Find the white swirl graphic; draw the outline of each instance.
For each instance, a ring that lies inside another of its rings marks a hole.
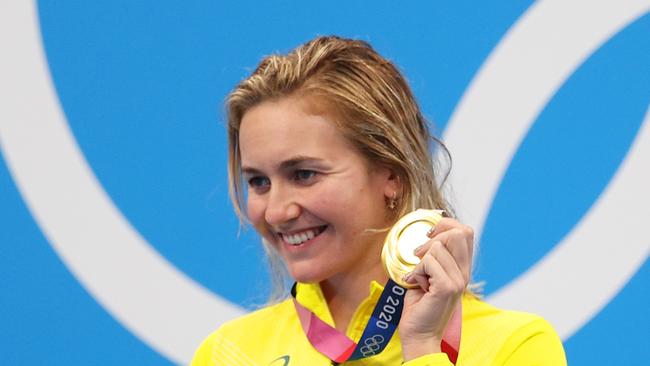
[[[94,298],[122,324],[154,349],[177,363],[187,363],[200,340],[218,325],[243,313],[241,309],[225,301],[186,276],[156,252],[123,217],[96,179],[70,131],[51,80],[41,41],[35,2],[16,0],[0,4],[0,44],[11,51],[0,56],[0,80],[11,87],[0,88],[0,145],[11,174],[28,208],[51,245],[69,269]],[[446,138],[457,163],[452,179],[461,197],[461,210],[479,232],[509,161],[530,125],[562,83],[588,56],[614,34],[649,10],[650,1],[623,1],[601,2],[555,0],[536,3],[516,24],[489,58],[462,100],[449,126]],[[525,274],[491,298],[499,304],[534,310],[548,317],[565,338],[589,320],[625,283],[647,256],[649,248],[642,240],[640,219],[644,213],[635,211],[650,206],[648,195],[639,192],[650,183],[641,166],[648,166],[650,135],[647,118],[619,171],[591,211],[566,239]],[[613,240],[605,228],[614,224],[629,234],[628,249],[613,256],[604,247]],[[591,263],[580,262],[581,273],[566,274],[588,253]],[[597,273],[606,258],[616,273]],[[467,182],[485,182],[469,191]],[[501,125],[481,123],[481,121],[500,121]],[[617,212],[628,212],[624,221]],[[583,286],[587,283],[598,283],[595,287]],[[580,19],[580,27],[575,27],[575,19]],[[544,293],[534,294],[544,287]]]
[[[241,309],[210,292],[178,270],[150,246],[129,223],[115,206],[94,175],[70,131],[53,86],[41,42],[37,12],[33,1],[12,1],[10,9],[0,10],[0,44],[11,50],[0,57],[0,79],[13,88],[0,88],[0,99],[5,103],[0,110],[0,145],[12,176],[31,213],[51,245],[69,269],[91,295],[117,320],[154,349],[179,364],[188,362],[200,341],[220,324],[244,313]]]
[[[650,1],[571,1],[553,0],[536,2],[510,30],[488,58],[463,97],[448,126],[444,139],[454,158],[454,167],[450,181],[456,196],[456,205],[463,220],[474,227],[479,237],[493,200],[510,161],[530,127],[551,98],[572,73],[607,40],[650,9]],[[650,244],[644,237],[644,226],[641,221],[650,202],[650,197],[645,191],[650,184],[650,176],[642,168],[650,165],[648,122],[647,117],[618,172],[590,211],[565,239],[528,271],[493,295],[489,300],[499,306],[529,310],[543,315],[552,322],[564,340],[588,321],[629,281],[648,255]],[[621,232],[626,233],[625,244],[612,236]],[[611,244],[625,245],[625,249],[612,252]]]

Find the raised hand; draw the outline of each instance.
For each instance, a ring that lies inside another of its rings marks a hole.
[[[440,345],[443,332],[450,318],[470,280],[473,253],[474,233],[470,227],[462,224],[454,219],[444,217],[428,235],[431,239],[417,249],[415,253],[422,260],[408,276],[406,282],[419,285],[418,287],[407,291],[403,312],[399,327],[405,361],[428,354],[440,352]]]

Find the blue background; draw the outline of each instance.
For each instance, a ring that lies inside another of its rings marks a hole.
[[[277,51],[286,51],[317,35],[335,34],[368,40],[382,54],[397,63],[408,78],[425,113],[441,134],[464,91],[489,53],[531,3],[524,1],[496,2],[457,1],[431,4],[351,1],[335,5],[330,2],[305,2],[117,1],[106,2],[39,1],[39,11],[43,40],[52,76],[68,122],[90,165],[115,204],[147,241],[178,268],[214,292],[249,309],[263,302],[267,288],[264,260],[256,235],[249,228],[238,235],[238,222],[228,202],[225,164],[227,151],[222,101],[230,88],[253,69],[262,56]],[[565,236],[590,208],[618,167],[638,129],[650,100],[650,15],[643,16],[607,42],[572,75],[538,117],[508,169],[485,225],[475,278],[485,281],[488,295],[528,268]],[[54,253],[23,203],[4,162],[0,158],[0,292],[0,362],[4,364],[170,364],[119,324],[83,289]],[[564,343],[570,365],[637,364],[650,359],[648,293],[648,261],[606,308]],[[225,256],[225,252],[250,259],[245,269]],[[218,274],[226,272],[239,274],[226,282]]]

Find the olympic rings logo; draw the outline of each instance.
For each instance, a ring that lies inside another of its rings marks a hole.
[[[372,356],[377,354],[385,340],[385,338],[381,335],[378,334],[364,340],[364,346],[360,347],[360,351],[364,357]]]

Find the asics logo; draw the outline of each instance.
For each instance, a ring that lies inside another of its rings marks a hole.
[[[289,365],[290,357],[289,355],[284,355],[286,356],[282,356],[274,360],[269,363],[269,366],[287,366]]]

